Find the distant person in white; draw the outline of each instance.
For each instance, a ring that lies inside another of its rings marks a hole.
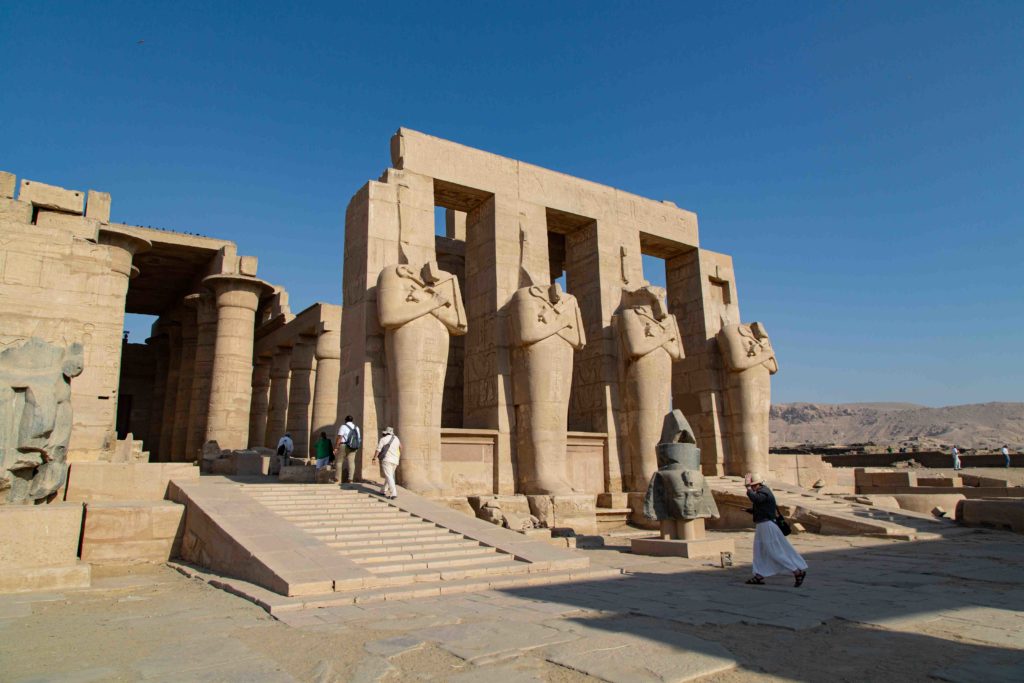
[[[1011,466],[1011,460],[1009,450],[1007,445],[1004,445],[1001,450],[1001,452],[1005,459],[1005,467],[1008,468]]]
[[[961,470],[961,464],[959,456],[959,450],[956,445],[951,448],[951,453],[953,461],[953,470]]]
[[[381,472],[385,479],[381,494],[390,499],[397,499],[397,489],[395,481],[395,473],[400,461],[401,453],[401,444],[392,427],[387,427],[382,433],[375,450],[373,462],[380,460]]]
[[[286,433],[279,441],[277,447],[277,453],[284,456],[291,457],[294,449],[294,444],[290,433]]]
[[[341,457],[342,483],[350,483],[353,479],[355,467],[355,455],[360,447],[352,448],[351,444],[361,443],[361,429],[354,423],[354,419],[351,415],[347,415],[344,422],[339,429],[336,438],[336,453]]]

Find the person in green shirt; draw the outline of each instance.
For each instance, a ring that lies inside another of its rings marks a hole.
[[[329,464],[330,458],[333,454],[333,447],[325,432],[321,432],[319,439],[315,442],[316,464],[316,469],[319,470],[325,467]]]

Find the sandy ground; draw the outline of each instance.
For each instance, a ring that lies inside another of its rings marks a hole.
[[[707,561],[634,556],[616,538],[604,549],[585,551],[595,565],[620,567],[627,572],[622,578],[428,599],[296,612],[278,622],[253,605],[165,567],[113,568],[97,574],[91,588],[55,594],[0,595],[0,681],[395,681],[422,680],[481,681],[684,680],[686,675],[724,682],[783,680],[813,681],[916,680],[1024,680],[1024,537],[1004,532],[956,529],[940,541],[920,542],[806,535],[791,538],[810,563],[809,581],[797,591],[790,577],[773,577],[765,587],[746,586],[752,534],[735,532],[737,567],[722,569]],[[700,658],[717,653],[731,659],[730,670],[718,673]]]

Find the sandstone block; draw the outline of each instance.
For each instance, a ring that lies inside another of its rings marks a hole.
[[[12,173],[0,171],[0,198],[13,198],[16,182],[16,176]]]
[[[10,570],[26,568],[67,567],[76,564],[84,507],[79,503],[55,503],[48,505],[14,505],[0,506],[0,578]]]
[[[956,521],[969,526],[980,526],[1007,529],[1020,533],[1024,533],[1024,499],[967,499],[959,502],[956,507]]]
[[[631,539],[631,552],[635,554],[657,556],[675,556],[689,558],[702,558],[709,557],[718,558],[722,552],[735,553],[735,542],[730,539],[709,538],[697,540],[656,539]]]
[[[89,564],[77,560],[74,564],[65,566],[20,568],[9,570],[0,570],[0,594],[35,591],[59,591],[68,589],[88,587],[91,582],[91,569]]]
[[[81,215],[84,213],[84,192],[71,190],[38,182],[22,179],[20,187],[19,200],[30,203],[37,208],[59,211]]]
[[[603,508],[622,509],[629,507],[629,493],[600,493],[597,497],[597,507]]]
[[[199,469],[190,463],[122,463],[76,462],[70,466],[66,500],[81,502],[163,500],[166,496],[169,480],[174,479],[188,480],[199,478]]]
[[[8,198],[0,197],[0,220],[4,220],[27,224],[31,222],[32,212],[32,204]]]
[[[86,505],[82,542],[82,559],[93,564],[110,563],[126,563],[165,562],[177,554],[183,528],[184,506],[168,501],[149,502],[101,503],[90,503]]]
[[[111,199],[110,193],[89,190],[87,195],[86,212],[87,217],[103,223],[110,223]]]
[[[955,509],[958,502],[965,499],[964,495],[957,493],[925,493],[899,494],[894,496],[901,509],[924,513],[930,513],[935,507],[941,507],[947,510]]]
[[[279,477],[279,481],[283,483],[315,483],[316,479],[315,468],[310,466],[300,465],[288,465],[280,467]]]
[[[239,256],[239,274],[247,276],[256,277],[258,266],[258,257],[254,256]]]
[[[39,210],[35,221],[38,226],[57,229],[68,230],[77,237],[95,242],[98,238],[99,221],[93,218],[74,215],[60,212]]]

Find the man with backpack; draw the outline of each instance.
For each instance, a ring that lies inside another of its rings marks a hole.
[[[361,431],[359,427],[355,425],[353,416],[347,415],[338,431],[336,442],[337,457],[341,459],[342,483],[351,483],[354,477],[356,451],[360,449],[362,444]]]

